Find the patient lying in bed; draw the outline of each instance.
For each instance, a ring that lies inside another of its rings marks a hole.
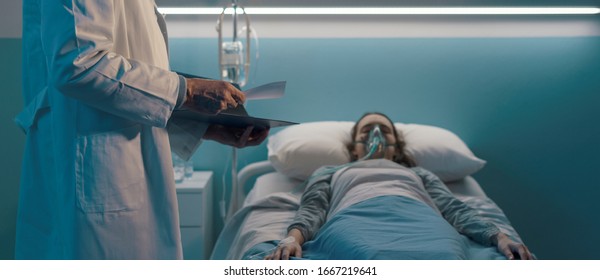
[[[409,154],[405,152],[403,139],[387,116],[377,113],[371,113],[363,116],[355,125],[352,131],[353,140],[348,148],[355,162],[343,166],[322,168],[316,171],[309,181],[301,200],[301,204],[286,236],[265,259],[287,259],[291,257],[315,259],[468,259],[473,250],[465,250],[473,240],[483,246],[493,246],[508,259],[533,259],[526,246],[505,234],[493,223],[480,217],[477,212],[455,197],[438,177],[427,170],[417,166]],[[380,141],[368,148],[367,138],[373,139],[373,131],[379,134]]]

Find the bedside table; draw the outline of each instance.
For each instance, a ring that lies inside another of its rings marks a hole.
[[[184,259],[209,259],[214,244],[213,235],[213,222],[212,215],[213,199],[212,195],[213,181],[213,172],[209,171],[195,171],[191,178],[187,178],[182,182],[176,184],[176,188],[178,203],[181,235]]]

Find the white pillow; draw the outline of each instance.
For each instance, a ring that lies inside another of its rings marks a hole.
[[[268,142],[268,158],[276,170],[289,177],[304,180],[310,177],[315,170],[322,166],[329,165],[339,165],[351,161],[347,146],[351,140],[350,132],[354,122],[323,121],[307,123],[291,126],[269,137]],[[457,180],[474,173],[482,168],[486,162],[476,157],[461,139],[453,133],[443,128],[424,125],[395,123],[396,128],[403,133],[407,144],[406,149],[412,155],[419,166],[429,170],[446,182]]]
[[[442,181],[447,182],[461,179],[478,171],[485,165],[486,161],[478,158],[457,135],[448,130],[439,127],[415,124],[403,124],[395,123],[396,128],[403,133],[406,143],[405,149],[413,156],[418,165],[436,174]]]
[[[346,146],[351,139],[349,134],[354,122],[331,122],[321,122],[305,123],[288,127],[269,137],[267,146],[268,150],[268,158],[276,170],[289,177],[304,180],[312,175],[315,170],[322,166],[329,165],[338,165],[346,163],[350,161],[350,155]]]

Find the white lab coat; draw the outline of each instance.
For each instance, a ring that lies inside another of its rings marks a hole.
[[[27,108],[15,119],[27,134],[21,181],[15,255],[16,259],[182,259],[182,254],[176,195],[169,142],[166,126],[185,84],[177,74],[169,70],[164,19],[157,12],[154,0],[23,0],[23,92]],[[204,124],[195,134],[196,141],[205,131]],[[197,141],[189,145],[191,150],[198,145]]]

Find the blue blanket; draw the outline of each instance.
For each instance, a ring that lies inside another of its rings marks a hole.
[[[328,220],[318,233],[313,240],[306,242],[303,246],[303,258],[310,259],[332,259],[336,260],[349,259],[375,259],[396,260],[419,259],[423,260],[474,259],[506,259],[493,247],[487,247],[480,245],[460,234],[438,213],[423,203],[410,198],[398,196],[382,196],[369,199],[342,210]],[[249,259],[261,257],[275,248],[278,241],[272,240],[254,246],[244,254],[244,259]]]

